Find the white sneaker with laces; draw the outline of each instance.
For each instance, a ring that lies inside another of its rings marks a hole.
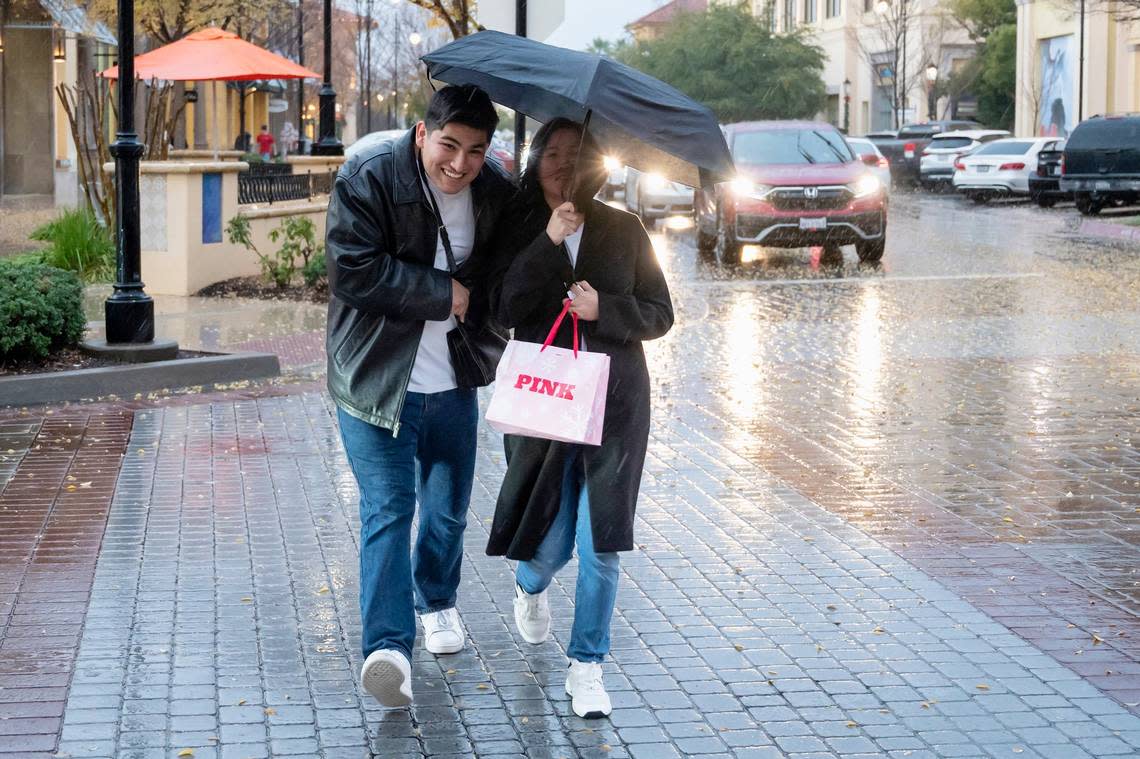
[[[465,646],[465,634],[457,611],[453,607],[442,611],[420,615],[424,630],[424,641],[425,647],[431,654],[452,654],[462,651]]]
[[[600,663],[582,662],[571,659],[565,686],[566,693],[572,698],[572,708],[575,714],[582,718],[599,718],[607,716],[612,712],[611,700],[604,688],[602,667]]]
[[[391,708],[408,706],[412,702],[411,667],[409,660],[400,651],[389,649],[373,651],[365,660],[361,673],[361,684],[364,690],[374,697],[381,705]]]
[[[514,614],[517,627],[520,635],[526,642],[537,645],[545,641],[549,636],[551,624],[550,610],[546,590],[536,594],[528,594],[516,582],[516,597],[514,601]]]

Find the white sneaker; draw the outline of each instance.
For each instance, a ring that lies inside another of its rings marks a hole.
[[[424,641],[425,647],[431,654],[452,654],[462,651],[465,645],[465,636],[458,613],[453,607],[439,612],[420,615],[424,630]]]
[[[601,718],[609,715],[612,710],[611,700],[604,688],[602,667],[600,663],[582,662],[571,659],[565,686],[566,693],[572,697],[572,708],[575,714],[582,718]]]
[[[361,686],[382,705],[391,708],[408,706],[412,701],[411,676],[411,665],[406,656],[398,650],[385,649],[372,652],[365,661],[361,671]]]
[[[514,616],[519,633],[526,642],[533,644],[540,644],[548,638],[551,625],[551,619],[548,598],[545,590],[536,594],[528,594],[516,582],[516,597],[514,601]]]

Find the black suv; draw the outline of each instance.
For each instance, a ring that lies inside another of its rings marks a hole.
[[[1084,215],[1096,215],[1107,205],[1135,204],[1140,198],[1140,115],[1122,116],[1095,116],[1077,125],[1066,143],[1063,156],[1060,190],[1072,193],[1078,209]]]

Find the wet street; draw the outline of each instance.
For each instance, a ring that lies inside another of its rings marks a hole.
[[[323,347],[319,308],[182,299],[159,302],[160,332],[223,346],[280,350],[286,381],[221,392],[0,414],[0,757],[446,757],[771,759],[981,757],[1076,759],[1140,754],[1140,447],[1140,246],[1083,235],[1072,207],[974,206],[951,197],[899,194],[891,207],[886,255],[880,265],[821,259],[818,250],[760,250],[748,264],[726,271],[698,260],[691,229],[654,228],[654,242],[671,287],[678,323],[668,336],[648,345],[654,418],[636,528],[637,550],[624,555],[606,682],[616,709],[608,720],[574,718],[562,687],[576,579],[572,563],[550,588],[555,634],[541,646],[526,645],[514,630],[512,566],[483,551],[504,466],[500,437],[483,424],[458,605],[471,639],[464,653],[437,659],[416,646],[414,709],[383,711],[358,688],[357,494],[319,376]]]
[[[957,197],[899,194],[891,210],[887,253],[880,265],[860,264],[848,248],[842,261],[820,261],[819,250],[763,250],[756,261],[728,272],[700,262],[689,234],[661,236],[681,328],[653,348],[660,397],[692,405],[755,447],[752,459],[852,523],[880,536],[920,528],[908,508],[942,509],[977,529],[977,540],[1004,543],[1136,615],[1140,609],[1140,452],[1140,249],[1074,233],[1080,218],[1071,208],[1043,210],[1027,204],[998,204],[980,208]]]

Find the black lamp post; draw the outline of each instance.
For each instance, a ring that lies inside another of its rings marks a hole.
[[[134,92],[135,80],[133,28],[134,24],[134,0],[118,0],[118,109],[119,121],[116,141],[109,147],[116,164],[117,248],[116,279],[112,295],[105,301],[106,343],[151,343],[154,338],[154,314],[153,301],[145,292],[141,279],[139,165],[144,148],[135,131],[135,111]]]
[[[332,84],[332,15],[331,0],[324,0],[324,78],[319,94],[319,141],[311,148],[314,155],[340,156],[344,154],[344,146],[335,135],[335,121],[336,93]]]

